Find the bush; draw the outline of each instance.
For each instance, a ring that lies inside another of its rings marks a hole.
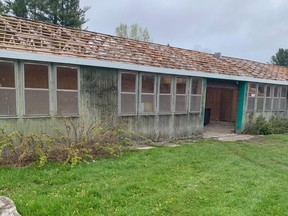
[[[131,139],[138,136],[121,128],[123,127],[117,126],[109,127],[109,124],[101,124],[93,123],[86,129],[84,122],[79,121],[76,123],[67,118],[68,119],[63,119],[64,130],[54,129],[54,135],[49,135],[46,133],[32,133],[25,135],[15,131],[8,132],[6,127],[0,129],[0,165],[12,165],[21,166],[33,163],[42,166],[48,162],[57,161],[74,166],[80,162],[88,162],[94,159],[119,156],[123,151],[129,147],[134,145],[136,143]]]
[[[243,133],[247,134],[262,135],[277,134],[281,134],[288,133],[288,119],[272,118],[271,120],[267,121],[263,116],[259,116],[254,122],[250,119],[248,124],[245,129]]]

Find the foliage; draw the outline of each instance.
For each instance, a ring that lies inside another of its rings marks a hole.
[[[150,35],[150,34],[147,28],[142,29],[142,27],[137,24],[133,24],[129,26],[126,24],[120,23],[120,25],[116,27],[115,32],[117,36],[125,38],[129,38],[131,39],[145,41],[150,42],[152,41]]]
[[[281,66],[288,67],[288,49],[279,48],[278,52],[274,55],[271,58],[271,62],[272,64]]]
[[[249,134],[262,135],[277,134],[281,134],[288,133],[288,119],[274,118],[268,121],[263,116],[259,116],[256,120],[257,121],[252,121],[254,120],[250,119],[249,122],[244,131],[244,133]]]
[[[124,130],[119,126],[115,126],[109,127],[108,124],[93,123],[87,128],[85,127],[84,122],[80,121],[74,122],[71,118],[63,119],[64,130],[54,129],[54,135],[50,135],[46,133],[37,133],[35,132],[24,135],[22,135],[15,131],[9,132],[4,127],[0,131],[0,164],[13,164],[19,166],[35,163],[40,167],[44,165],[48,162],[57,161],[74,166],[80,162],[88,162],[92,160],[108,157],[113,157],[121,155],[122,151],[131,145],[135,144],[130,138],[133,134]]]
[[[0,168],[0,193],[13,199],[21,215],[83,215],[87,216],[102,215],[225,215],[259,215],[264,216],[273,215],[277,216],[287,215],[288,205],[288,186],[287,182],[288,176],[287,168],[288,160],[288,135],[273,135],[263,137],[258,140],[238,142],[224,142],[212,140],[200,140],[192,143],[188,142],[179,147],[174,148],[168,147],[155,148],[150,150],[125,153],[121,157],[106,159],[86,164],[81,164],[72,169],[69,167],[56,164],[50,164],[40,169],[33,166],[21,168]]]
[[[85,14],[89,7],[80,8],[79,4],[79,0],[6,0],[5,5],[6,9],[11,13],[16,16],[41,21],[47,22],[59,25],[68,27],[81,28],[83,24],[85,24],[87,20],[85,20]]]

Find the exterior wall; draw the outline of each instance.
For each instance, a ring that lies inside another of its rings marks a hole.
[[[288,113],[287,111],[288,103],[287,91],[286,93],[286,97],[285,110],[280,110],[280,109],[277,111],[273,110],[269,111],[265,110],[266,100],[265,98],[264,103],[264,107],[262,111],[257,111],[257,96],[254,98],[256,98],[254,110],[253,111],[249,110],[248,109],[248,104],[249,90],[249,86],[250,84],[254,84],[259,85],[256,83],[249,83],[246,85],[245,106],[245,115],[244,124],[245,126],[249,124],[249,122],[256,120],[260,115],[268,120],[272,118],[288,118]],[[271,85],[274,86],[286,88],[288,88],[285,86],[275,85]],[[273,94],[272,97],[272,105],[270,106],[273,106]],[[265,95],[266,93],[266,88],[265,90]],[[256,96],[257,94],[257,93],[258,89],[256,92]],[[272,90],[272,94],[274,93]],[[264,85],[267,86],[269,85]]]

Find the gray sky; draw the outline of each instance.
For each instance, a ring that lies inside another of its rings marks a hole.
[[[88,30],[98,32],[115,35],[115,29],[121,22],[129,25],[135,23],[143,27],[147,27],[152,37],[153,42],[183,48],[192,49],[199,46],[212,52],[221,52],[222,55],[247,59],[263,62],[268,62],[273,54],[277,52],[278,48],[288,48],[288,0],[80,0],[81,7],[86,6],[91,6],[91,8],[86,14]]]

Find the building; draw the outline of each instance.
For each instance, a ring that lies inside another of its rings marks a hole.
[[[262,115],[268,118],[274,116],[287,117],[287,101],[288,69],[282,67],[246,60],[205,53],[168,46],[122,38],[103,34],[62,27],[45,23],[1,15],[0,20],[0,126],[11,125],[16,129],[24,132],[35,131],[46,131],[56,127],[60,127],[60,118],[65,117],[71,117],[75,121],[82,121],[88,124],[95,121],[110,121],[114,124],[123,124],[129,129],[154,139],[164,139],[174,137],[189,137],[203,133],[205,111],[210,110],[210,120],[235,122],[235,130],[241,133],[252,112],[254,117]]]

